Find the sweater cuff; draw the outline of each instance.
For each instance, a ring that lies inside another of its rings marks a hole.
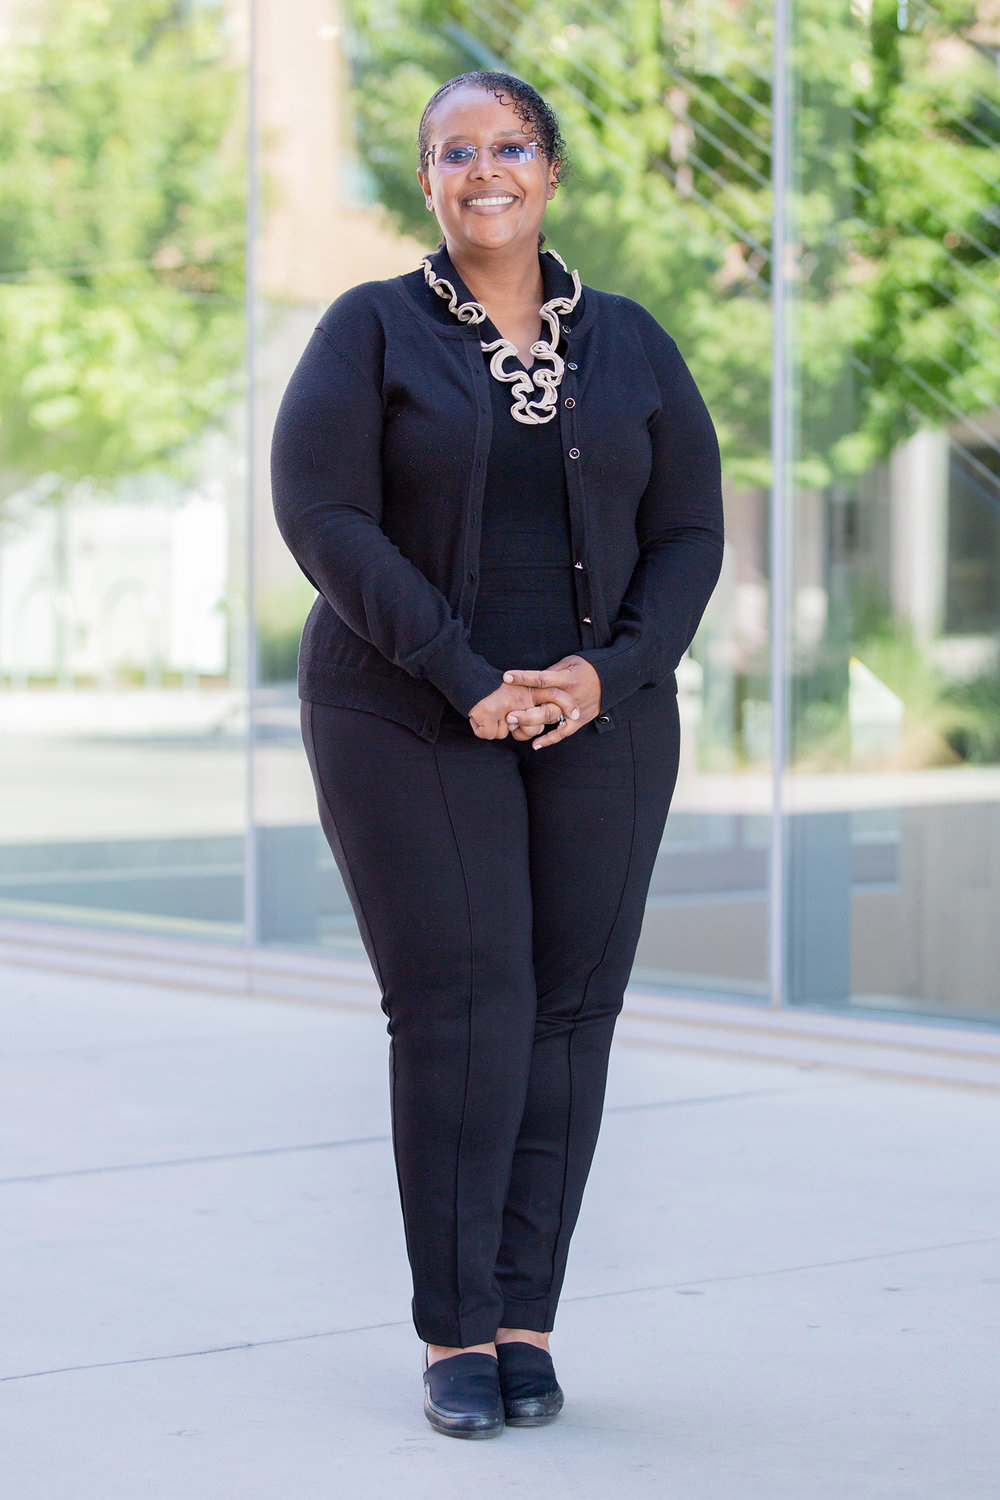
[[[649,653],[641,647],[639,640],[633,639],[603,647],[578,650],[574,654],[590,662],[597,672],[601,682],[601,712],[610,710],[644,686],[655,685],[669,675],[669,667],[665,666],[662,673],[655,670],[649,660]]]
[[[503,684],[503,673],[471,649],[465,641],[458,647],[445,646],[424,664],[424,675],[448,700],[463,717],[467,717],[473,707]]]

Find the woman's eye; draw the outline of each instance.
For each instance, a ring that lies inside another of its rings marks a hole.
[[[501,158],[506,158],[514,160],[521,160],[524,154],[524,148],[518,143],[507,143],[498,148],[498,153]]]
[[[443,161],[454,164],[464,163],[470,161],[473,154],[471,148],[466,146],[457,146],[448,149],[444,154]]]

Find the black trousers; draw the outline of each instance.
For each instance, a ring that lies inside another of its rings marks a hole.
[[[457,1348],[492,1340],[499,1326],[551,1330],[573,1232],[599,1131],[610,1045],[640,932],[644,903],[676,776],[678,745],[677,698],[665,689],[645,690],[641,707],[607,733],[589,724],[563,742],[535,751],[529,742],[480,740],[453,714],[433,745],[393,721],[353,709],[303,703],[303,734],[317,789],[320,819],[351,899],[363,939],[381,987],[390,1036],[393,1140],[414,1290],[413,1319],[422,1340]]]

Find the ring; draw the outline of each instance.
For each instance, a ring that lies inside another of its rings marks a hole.
[[[566,720],[565,716],[561,712],[555,724],[555,728],[560,728],[565,724]]]

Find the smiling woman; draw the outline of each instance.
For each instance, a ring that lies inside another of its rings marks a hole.
[[[468,1439],[553,1420],[563,1404],[547,1344],[601,1118],[607,1062],[678,766],[676,670],[718,577],[723,542],[719,458],[712,422],[674,342],[637,303],[591,289],[542,243],[541,227],[566,156],[553,113],[531,86],[504,73],[471,73],[452,79],[430,99],[420,124],[418,181],[444,241],[413,273],[350,290],[325,313],[288,386],[273,438],[274,503],[282,534],[318,593],[299,657],[304,735],[323,823],[381,987],[391,1036],[393,1132],[418,1332],[426,1342],[424,1411],[437,1431]]]
[[[522,255],[522,246],[540,244],[540,231],[547,203],[555,196],[562,161],[557,153],[558,131],[553,122],[524,118],[524,102],[510,92],[492,92],[473,82],[452,83],[439,90],[426,107],[418,136],[421,164],[417,174],[429,210],[435,213],[451,255],[462,260],[468,286],[475,288],[484,276],[489,280],[490,317],[502,335],[512,343],[525,367],[531,365],[531,347],[538,334],[538,310],[543,293],[540,268]],[[531,285],[521,279],[528,271]]]

